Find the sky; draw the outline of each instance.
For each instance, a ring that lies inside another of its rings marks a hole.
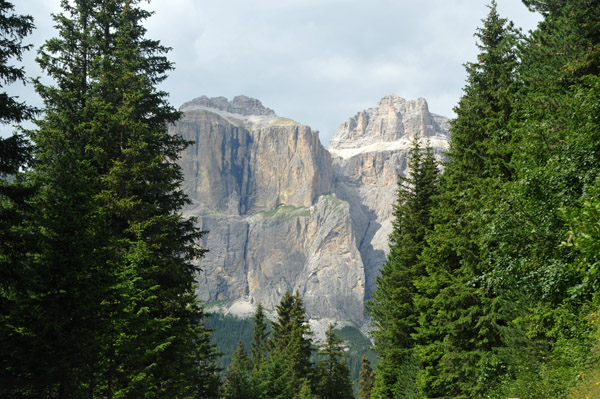
[[[322,142],[325,146],[340,124],[360,111],[375,106],[383,96],[395,94],[408,100],[424,97],[432,113],[451,117],[465,85],[466,74],[463,63],[475,61],[478,50],[474,34],[489,11],[487,0],[153,0],[147,7],[156,13],[146,22],[147,36],[173,49],[168,56],[176,65],[160,88],[170,93],[170,103],[177,108],[187,101],[200,96],[224,96],[231,100],[235,95],[244,95],[258,99],[280,116],[290,118],[319,131]],[[12,0],[18,13],[33,15],[37,29],[24,42],[34,44],[34,50],[24,55],[22,64],[30,77],[45,76],[35,62],[37,48],[56,34],[51,14],[60,12],[60,0]],[[531,12],[518,0],[497,0],[500,15],[511,20],[525,32],[535,28],[540,16]],[[7,87],[7,91],[32,105],[43,107],[41,100],[30,86],[17,84]],[[7,136],[13,130],[9,127],[1,127],[0,135]]]

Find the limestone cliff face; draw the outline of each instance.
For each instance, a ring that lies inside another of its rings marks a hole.
[[[181,159],[185,177],[183,188],[197,206],[213,211],[217,210],[231,214],[244,215],[275,208],[280,205],[311,206],[320,195],[331,192],[331,158],[320,142],[317,134],[308,127],[284,118],[280,118],[271,110],[263,107],[258,100],[239,95],[230,103],[222,97],[210,99],[202,97],[182,105],[185,117],[170,128],[171,133],[176,132],[196,143],[186,150]]]
[[[391,95],[380,100],[376,107],[360,112],[341,125],[330,142],[329,150],[333,157],[333,169],[336,195],[350,204],[354,230],[365,267],[366,290],[365,295],[368,299],[375,288],[375,280],[388,252],[388,238],[391,231],[392,212],[396,197],[398,176],[407,174],[407,157],[411,143],[415,136],[428,140],[440,158],[447,149],[449,138],[447,118],[430,113],[427,102],[422,98],[412,101],[408,101],[397,96]]]
[[[194,203],[185,210],[187,215],[197,216],[201,229],[209,231],[203,244],[210,251],[200,263],[203,270],[198,277],[198,296],[208,302],[246,297],[253,301],[261,301],[266,308],[274,309],[286,290],[301,292],[310,317],[331,317],[341,320],[359,321],[363,318],[364,280],[363,264],[353,232],[349,206],[333,194],[331,157],[319,141],[318,134],[307,127],[291,120],[279,117],[256,100],[241,96],[230,102],[223,98],[202,97],[183,105],[184,118],[170,128],[170,134],[179,134],[195,143],[184,152],[180,161],[184,174],[184,188]]]
[[[292,120],[279,117],[255,99],[240,96],[233,99],[200,97],[183,105],[184,118],[170,128],[170,134],[179,134],[195,143],[184,152],[180,161],[185,179],[183,187],[194,203],[185,210],[186,215],[197,217],[200,228],[207,231],[203,245],[210,250],[200,264],[203,270],[198,277],[198,296],[208,302],[244,298],[252,302],[261,301],[267,309],[274,309],[286,290],[301,292],[309,317],[352,321],[360,324],[364,319],[364,300],[369,297],[375,287],[375,279],[388,251],[388,243],[398,175],[406,172],[408,150],[414,136],[427,137],[440,155],[446,149],[448,140],[447,119],[430,113],[425,100],[407,101],[396,96],[384,97],[376,107],[358,113],[341,126],[327,149],[322,146],[316,132]]]

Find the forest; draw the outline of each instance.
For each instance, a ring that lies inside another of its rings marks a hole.
[[[22,43],[35,27],[31,16],[15,14],[9,0],[0,0],[0,79],[3,84],[32,84],[44,103],[40,110],[0,92],[0,119],[5,126],[33,120],[35,128],[17,128],[12,137],[0,139],[0,398],[216,398],[341,399],[355,397],[343,342],[331,324],[323,343],[315,345],[300,294],[287,292],[277,308],[277,318],[269,323],[260,304],[252,320],[252,342],[239,344],[229,364],[220,370],[210,325],[194,291],[196,262],[206,251],[196,244],[204,233],[180,213],[189,200],[181,189],[182,173],[176,161],[188,142],[164,131],[181,116],[158,87],[174,67],[160,41],[147,38],[144,23],[152,13],[140,6],[141,0],[63,0],[55,20],[57,35],[39,48],[37,62],[49,79],[29,79],[18,63],[31,46]],[[451,145],[443,163],[439,165],[425,138],[416,138],[410,151],[409,176],[399,178],[389,252],[368,307],[377,362],[373,367],[365,356],[358,378],[358,398],[600,398],[600,75],[600,3],[592,0],[522,0],[525,5],[544,19],[527,35],[500,15],[494,0],[475,35],[479,53],[476,62],[466,62],[467,81],[451,122]]]

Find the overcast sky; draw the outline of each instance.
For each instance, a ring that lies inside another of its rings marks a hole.
[[[148,6],[157,13],[147,22],[148,38],[161,40],[163,44],[173,48],[169,56],[176,68],[161,88],[169,92],[171,103],[176,106],[201,95],[232,97],[241,94],[256,98],[279,115],[291,118],[320,131],[321,140],[325,146],[340,124],[359,111],[373,106],[385,95],[396,94],[407,99],[423,97],[428,101],[431,112],[451,117],[465,83],[464,62],[476,60],[477,48],[473,35],[488,11],[488,1],[480,0],[155,0]],[[45,40],[56,35],[50,14],[60,12],[59,0],[12,0],[19,13],[33,15],[37,29],[25,42],[34,44],[36,50],[25,55],[24,64],[29,76],[43,76],[34,60],[37,49]],[[497,0],[500,14],[510,19],[525,32],[534,28],[541,17],[528,11],[520,0]],[[41,101],[31,88],[13,84],[8,91],[34,105],[41,107]],[[2,135],[6,136],[11,129],[2,128]]]

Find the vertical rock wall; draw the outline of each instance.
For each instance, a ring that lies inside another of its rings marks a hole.
[[[448,142],[447,119],[429,113],[425,100],[407,101],[393,95],[381,100],[376,108],[362,111],[342,125],[331,141],[329,151],[322,146],[316,133],[308,127],[277,115],[257,100],[241,96],[233,99],[201,97],[183,105],[184,117],[169,129],[171,134],[179,134],[195,143],[184,152],[180,161],[184,174],[184,189],[193,201],[185,211],[186,215],[198,217],[200,227],[207,232],[203,244],[210,252],[199,262],[203,270],[198,277],[198,296],[208,302],[246,298],[252,301],[261,301],[266,308],[274,309],[286,290],[300,291],[310,317],[362,322],[364,318],[364,301],[374,289],[375,278],[388,250],[387,241],[391,228],[392,207],[395,200],[397,177],[406,170],[408,149],[413,135],[427,136],[438,151],[443,152]]]

